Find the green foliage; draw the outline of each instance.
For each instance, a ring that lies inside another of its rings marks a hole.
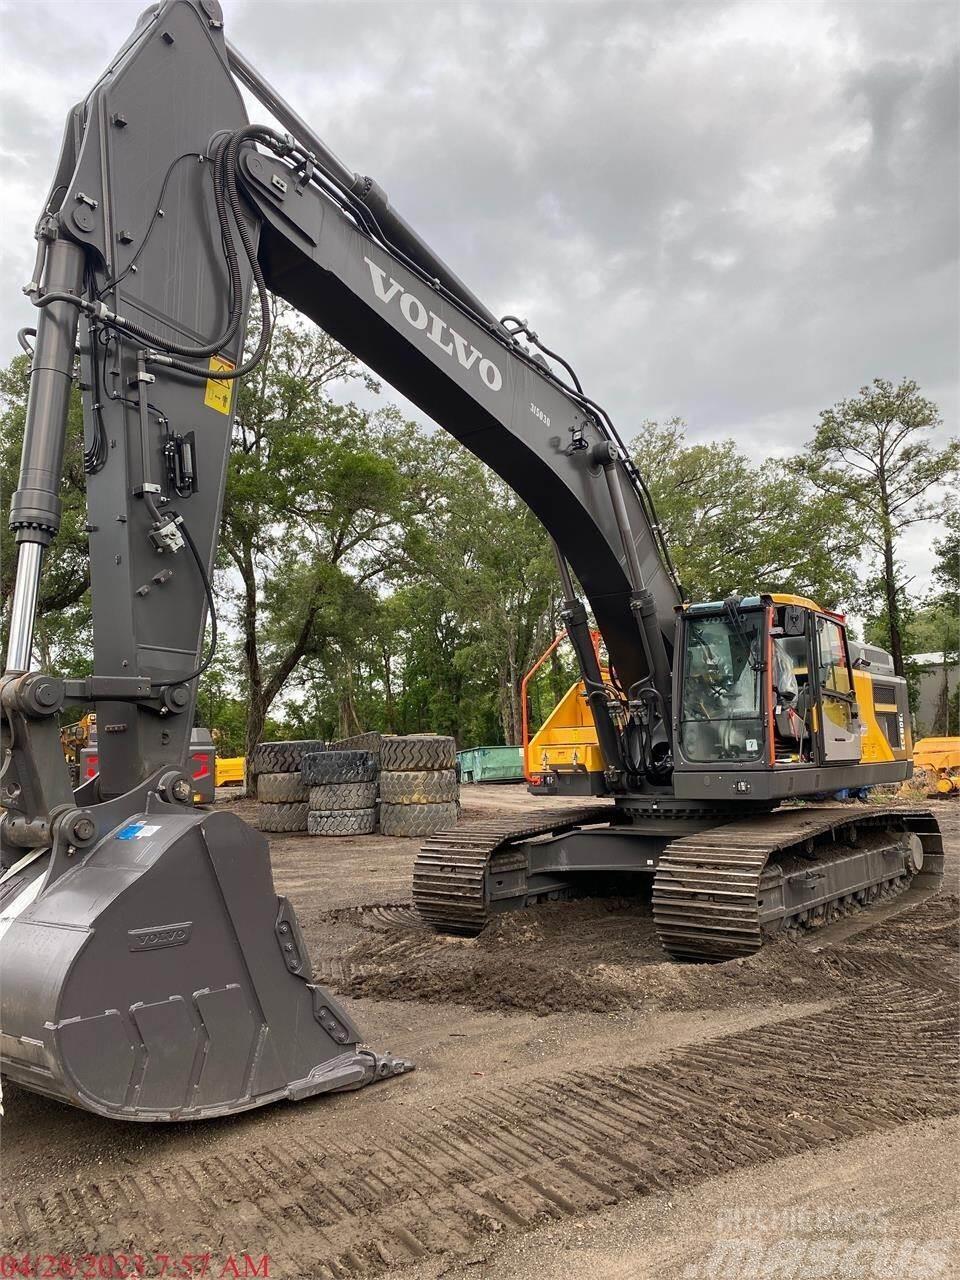
[[[246,699],[237,695],[237,690],[242,687],[239,657],[233,644],[221,643],[215,662],[200,679],[197,699],[196,722],[212,729],[220,756],[244,755],[247,708]]]
[[[905,378],[896,386],[887,379],[876,378],[870,386],[861,387],[858,395],[820,413],[820,420],[806,454],[803,468],[821,487],[840,496],[861,514],[865,535],[877,551],[882,551],[886,540],[913,524],[936,517],[937,507],[929,492],[932,486],[943,483],[958,463],[957,441],[951,441],[942,449],[936,449],[927,435],[943,425],[936,404],[922,396],[917,383]]]
[[[922,605],[908,601],[905,622],[906,646],[910,654],[943,653],[943,664],[935,674],[927,668],[926,679],[936,679],[936,704],[931,730],[933,734],[952,735],[960,734],[960,687],[950,692],[948,676],[960,660],[960,506],[955,499],[948,503],[944,519],[945,535],[932,543],[936,558],[932,574],[933,586]],[[911,691],[911,705],[917,706],[921,675],[919,667],[910,657],[905,657],[905,671]]]
[[[778,591],[808,596],[829,608],[850,600],[855,590],[855,561],[860,549],[859,528],[838,496],[819,491],[804,476],[792,474],[789,465],[778,459],[754,466],[732,439],[688,444],[683,422],[678,419],[662,424],[648,421],[630,449],[649,487],[685,592],[691,600],[719,599],[737,589],[743,594]]]
[[[447,655],[435,671],[450,705],[471,701],[472,742],[482,741],[481,731],[492,730],[494,712],[499,719],[503,742],[520,742],[520,680],[556,631],[558,582],[549,540],[541,525],[504,482],[452,440],[437,442],[441,472],[438,499],[429,506],[407,548],[418,581],[424,618],[429,618],[434,642],[429,647]],[[496,703],[479,701],[469,692],[479,677]],[[463,629],[455,654],[450,651],[457,623]]]
[[[948,503],[944,518],[945,532],[942,538],[934,541],[933,549],[937,557],[932,572],[933,585],[926,602],[925,611],[930,623],[926,638],[938,640],[927,650],[915,645],[915,652],[942,650],[955,661],[960,657],[960,502],[954,497]]]
[[[943,651],[950,657],[956,654],[958,647],[958,624],[957,615],[944,606],[937,604],[909,606],[905,616],[905,629],[907,640],[907,649],[910,654],[924,654]],[[876,634],[882,632],[888,636],[889,629],[886,623],[886,618],[883,614],[877,621]]]
[[[555,570],[544,531],[523,504],[491,472],[447,436],[424,436],[407,424],[406,448],[413,451],[408,479],[423,490],[413,518],[402,522],[391,563],[385,564],[376,596],[354,614],[357,627],[306,662],[304,694],[298,702],[298,724],[319,733],[347,733],[358,727],[404,732],[428,730],[453,734],[462,745],[520,740],[520,679],[556,629]]]
[[[874,574],[868,582],[862,604],[876,615],[883,615],[896,670],[902,674],[907,609],[906,584],[897,564],[897,543],[905,528],[937,517],[936,487],[956,479],[958,444],[954,439],[937,449],[930,436],[943,425],[936,405],[921,395],[917,382],[904,378],[896,387],[890,380],[876,378],[870,386],[861,387],[858,395],[822,412],[813,439],[796,463],[796,471],[824,494],[838,498],[862,530],[866,548],[872,553]]]
[[[408,428],[391,408],[372,415],[330,399],[330,386],[351,377],[376,386],[344,350],[323,332],[297,322],[279,304],[268,357],[240,388],[222,526],[221,563],[236,570],[227,576],[226,589],[238,628],[248,703],[246,738],[248,750],[261,736],[266,715],[305,662],[327,664],[357,643],[375,599],[376,586],[393,559],[400,525],[411,517],[422,495],[416,481],[419,440],[410,445]]]

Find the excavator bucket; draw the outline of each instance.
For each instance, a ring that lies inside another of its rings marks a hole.
[[[129,818],[47,887],[49,854],[28,854],[0,883],[0,972],[2,976],[1,1068],[8,1080],[105,1116],[138,1121],[190,1120],[229,1114],[284,1099],[298,1100],[324,1092],[348,1090],[411,1068],[408,1062],[358,1047],[359,1031],[343,1008],[311,979],[310,959],[292,906],[274,890],[266,840],[230,813],[178,812],[160,808]]]

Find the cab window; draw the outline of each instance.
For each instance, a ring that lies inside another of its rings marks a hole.
[[[690,619],[687,637],[683,679],[680,744],[685,759],[703,764],[720,760],[756,760],[763,751],[764,733],[762,692],[764,612],[754,610],[736,612],[726,616]]]
[[[847,657],[845,637],[841,626],[830,619],[820,616],[817,621],[819,642],[819,676],[821,689],[844,695],[851,695],[852,688]]]

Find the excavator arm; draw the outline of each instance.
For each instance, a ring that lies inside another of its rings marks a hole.
[[[399,251],[374,219],[364,226],[363,210],[342,209],[321,185],[298,183],[296,162],[249,150],[241,158],[242,186],[260,218],[260,261],[270,288],[320,325],[487,464],[529,505],[569,562],[583,586],[624,687],[652,675],[630,606],[632,592],[648,591],[664,646],[671,645],[679,593],[666,568],[635,471],[596,409],[527,350],[522,342],[432,279],[433,264]]]
[[[639,478],[601,409],[552,369],[512,327],[498,322],[392,209],[378,184],[350,173],[238,53],[226,45],[216,4],[172,0],[144,13],[136,33],[70,120],[55,183],[40,230],[47,275],[31,287],[42,312],[21,482],[10,513],[22,560],[7,668],[27,670],[33,610],[38,551],[56,532],[63,406],[72,371],[72,333],[76,323],[83,369],[95,662],[93,679],[68,691],[95,700],[102,741],[98,797],[124,795],[159,767],[181,767],[189,735],[236,396],[230,373],[241,357],[251,283],[280,295],[321,326],[494,469],[534,511],[583,585],[623,689],[651,687],[668,707],[674,611],[679,601]],[[248,128],[235,74],[291,127],[290,135]],[[232,234],[235,262],[223,249]]]
[[[677,596],[641,482],[604,412],[538,354],[536,337],[519,321],[498,322],[393,210],[377,183],[350,173],[225,39],[218,0],[164,0],[143,12],[135,31],[83,102],[70,111],[57,170],[37,229],[38,261],[26,291],[37,311],[20,479],[9,521],[19,549],[5,672],[0,683],[3,762],[0,777],[0,958],[4,976],[0,1044],[3,1072],[27,1086],[108,1115],[140,1120],[200,1117],[360,1085],[410,1065],[359,1047],[359,1033],[330,994],[315,986],[293,908],[273,890],[266,842],[231,814],[195,811],[186,764],[198,680],[213,653],[203,646],[239,379],[266,355],[272,290],[318,323],[492,467],[532,507],[556,542],[571,635],[582,654],[614,791],[630,774],[569,566],[589,598],[622,686],[664,739],[669,735],[670,653]],[[83,394],[94,651],[93,675],[64,681],[30,668],[42,556],[61,525],[59,493],[69,395],[77,378]],[[74,792],[59,740],[57,715],[66,698],[95,706],[101,772]],[[237,79],[253,91],[290,133],[248,123]],[[251,297],[260,313],[256,348],[243,354]]]

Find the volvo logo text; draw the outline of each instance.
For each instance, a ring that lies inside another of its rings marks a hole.
[[[497,366],[438,316],[427,308],[417,296],[403,289],[402,285],[383,271],[374,261],[365,256],[364,260],[369,267],[374,290],[379,300],[387,305],[397,299],[400,312],[410,326],[425,333],[427,338],[449,356],[454,356],[463,368],[469,370],[476,365],[480,378],[491,391],[499,391],[503,384],[502,374]]]
[[[191,938],[193,922],[180,922],[172,924],[147,927],[128,930],[128,946],[131,953],[187,944]]]

